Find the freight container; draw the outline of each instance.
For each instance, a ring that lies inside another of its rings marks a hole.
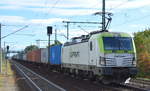
[[[34,49],[32,52],[32,60],[30,61],[36,62],[36,53]]]
[[[41,49],[36,50],[32,51],[34,52],[34,61],[40,63],[41,61]]]
[[[26,57],[27,61],[29,61],[31,59],[29,55],[30,53],[31,52],[27,52]]]
[[[16,55],[19,57],[16,57],[20,60],[24,59],[23,58],[23,53],[20,53]]]
[[[48,48],[45,48],[41,49],[41,62],[44,63],[48,63]]]
[[[23,54],[23,60],[26,61],[27,59],[26,54]]]
[[[38,50],[34,50],[27,53],[27,57],[28,61],[36,62],[40,62],[41,60],[41,49],[36,49]]]
[[[50,49],[50,62],[49,60],[50,64],[55,65],[60,65],[61,63],[61,51],[62,45],[54,45],[56,46],[51,46]]]
[[[28,52],[26,56],[27,56],[27,61],[33,61],[33,51],[29,51],[31,52]]]
[[[17,53],[15,56],[16,59],[19,59],[19,55]]]

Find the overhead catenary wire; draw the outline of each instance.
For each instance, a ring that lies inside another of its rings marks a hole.
[[[150,15],[149,13],[148,15],[147,15],[133,19],[128,20],[120,24],[113,25],[116,27],[119,27],[132,22],[140,21],[144,19],[149,17]],[[115,7],[110,9],[111,10],[113,10],[117,8],[130,2],[131,0],[128,0],[124,2]],[[130,10],[134,11],[141,8],[145,7],[146,6],[142,6],[140,7],[136,7],[128,10],[127,12],[129,12],[129,10],[132,11]],[[133,1],[135,0],[132,0]],[[126,12],[126,14],[127,14],[127,13]]]
[[[16,34],[14,35],[26,36],[35,36],[35,34]]]
[[[56,0],[56,1],[51,7],[48,11],[48,13],[44,15],[46,16],[50,13],[52,12],[53,8],[57,7],[56,6],[60,0]]]
[[[148,15],[147,15],[134,19],[130,20],[121,24],[117,25],[114,26],[119,27],[125,24],[133,22],[142,20],[148,17],[149,16],[150,16],[150,14]]]
[[[52,5],[51,9],[49,10],[49,14],[50,12],[57,4],[60,0],[58,0]],[[21,26],[21,25],[6,25],[6,26]],[[47,3],[47,0],[44,1],[44,5],[47,6],[46,4]],[[28,23],[28,24],[26,24],[26,26],[30,26],[32,23]],[[39,14],[36,14],[35,17],[38,17],[39,16]],[[43,6],[43,8],[45,7]],[[39,24],[37,26],[39,26]],[[47,14],[48,15],[48,13]],[[45,16],[44,16],[45,17]],[[40,23],[41,24],[41,23]],[[5,25],[4,25],[5,26]],[[4,37],[5,37],[5,36]]]
[[[47,16],[57,4],[60,0],[58,0],[52,5],[51,9],[48,10],[47,6],[48,8],[48,0],[45,0],[44,3],[43,7],[42,8],[44,14],[44,9],[46,9],[46,11],[49,11],[43,15],[43,18],[47,17]],[[42,25],[42,23],[41,21],[38,25],[38,26],[41,25]],[[39,14],[36,14],[35,17],[40,16]],[[29,23],[28,26],[32,24],[30,23]]]
[[[23,25],[13,25],[5,24],[0,25],[3,26],[12,26],[16,27],[21,26],[25,26]]]
[[[44,11],[48,11],[46,10],[47,8],[45,7],[48,7],[48,0],[44,0],[44,4],[42,8],[44,14],[46,12]]]
[[[125,0],[127,1],[123,2],[116,6],[108,10],[110,11],[118,8],[128,3],[130,0]]]
[[[109,9],[112,10],[114,10],[120,7],[121,6],[122,6],[132,1],[136,1],[134,0],[128,0],[118,5],[113,8]],[[124,14],[127,15],[129,11],[136,11],[137,9],[145,7],[146,6],[142,6],[140,7],[136,7],[131,9],[127,9],[129,10]],[[122,9],[121,12],[117,12],[117,13],[121,13],[122,15]]]
[[[0,38],[2,39],[7,37],[20,31],[28,27],[28,25],[25,25],[25,26],[13,32],[2,37]]]
[[[87,33],[88,34],[90,33],[88,32],[79,25],[78,27],[83,31]]]

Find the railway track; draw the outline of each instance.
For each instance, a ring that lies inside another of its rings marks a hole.
[[[26,64],[25,66],[29,67],[31,69],[35,72],[41,75],[47,79],[50,80],[56,79],[54,80],[57,80],[53,82],[57,82],[55,83],[60,85],[60,86],[66,89],[66,91],[150,91],[150,90],[143,88],[141,88],[138,86],[133,85],[129,84],[116,84],[108,85],[104,85],[98,82],[91,82],[87,80],[77,80],[77,79],[70,76],[65,77],[67,76],[66,75],[58,72],[50,72],[51,73],[49,74],[48,74],[49,72],[46,71],[46,68],[45,70],[42,66],[41,68],[33,64]],[[16,64],[16,65],[20,67],[20,66],[24,69],[25,67],[21,65],[20,64],[20,63],[13,62]],[[38,79],[37,76],[32,76],[34,77],[30,77],[34,80]],[[44,90],[41,91],[48,91],[46,90],[45,89],[46,87],[43,86],[43,88]],[[50,76],[45,76],[46,74],[42,74],[46,72],[47,74],[48,75]],[[58,89],[59,90],[51,90],[54,91],[62,91]],[[41,84],[45,84],[44,82]],[[58,77],[57,78],[57,79],[54,78]],[[38,81],[38,82],[42,83],[39,81]],[[31,66],[26,66],[29,65]],[[62,90],[65,91],[64,89]],[[69,82],[68,80],[69,78]],[[66,85],[67,83],[67,87]],[[50,89],[52,89],[51,87]],[[24,66],[24,63],[23,64]],[[42,71],[41,69],[42,68]],[[43,71],[44,69],[44,72]]]
[[[14,61],[11,61],[12,63],[16,68],[16,69],[19,73],[19,74],[25,78],[26,78],[26,80],[28,84],[29,86],[30,84],[30,86],[33,90],[34,91],[66,91],[66,90],[57,85],[53,83],[41,76],[32,71],[24,66]]]
[[[128,84],[117,84],[115,85],[121,88],[130,89],[129,91],[150,91],[150,89],[144,88],[140,88],[139,86]],[[122,91],[124,91],[123,89]]]
[[[130,83],[129,83],[125,85],[137,88],[142,89],[146,91],[150,91],[150,81],[141,79],[131,79]]]
[[[143,86],[149,85],[150,87],[150,80],[138,79],[132,79],[131,82],[134,83],[138,83],[143,84]]]

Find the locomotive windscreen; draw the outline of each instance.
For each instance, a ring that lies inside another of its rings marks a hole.
[[[133,50],[133,47],[132,38],[128,37],[103,37],[104,49],[107,50]]]

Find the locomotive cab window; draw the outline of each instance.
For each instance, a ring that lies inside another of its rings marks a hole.
[[[105,37],[103,38],[104,44],[105,51],[106,50],[127,50],[125,51],[133,50],[132,39],[133,38],[127,37]]]
[[[90,51],[92,51],[93,47],[92,42],[90,42]]]

